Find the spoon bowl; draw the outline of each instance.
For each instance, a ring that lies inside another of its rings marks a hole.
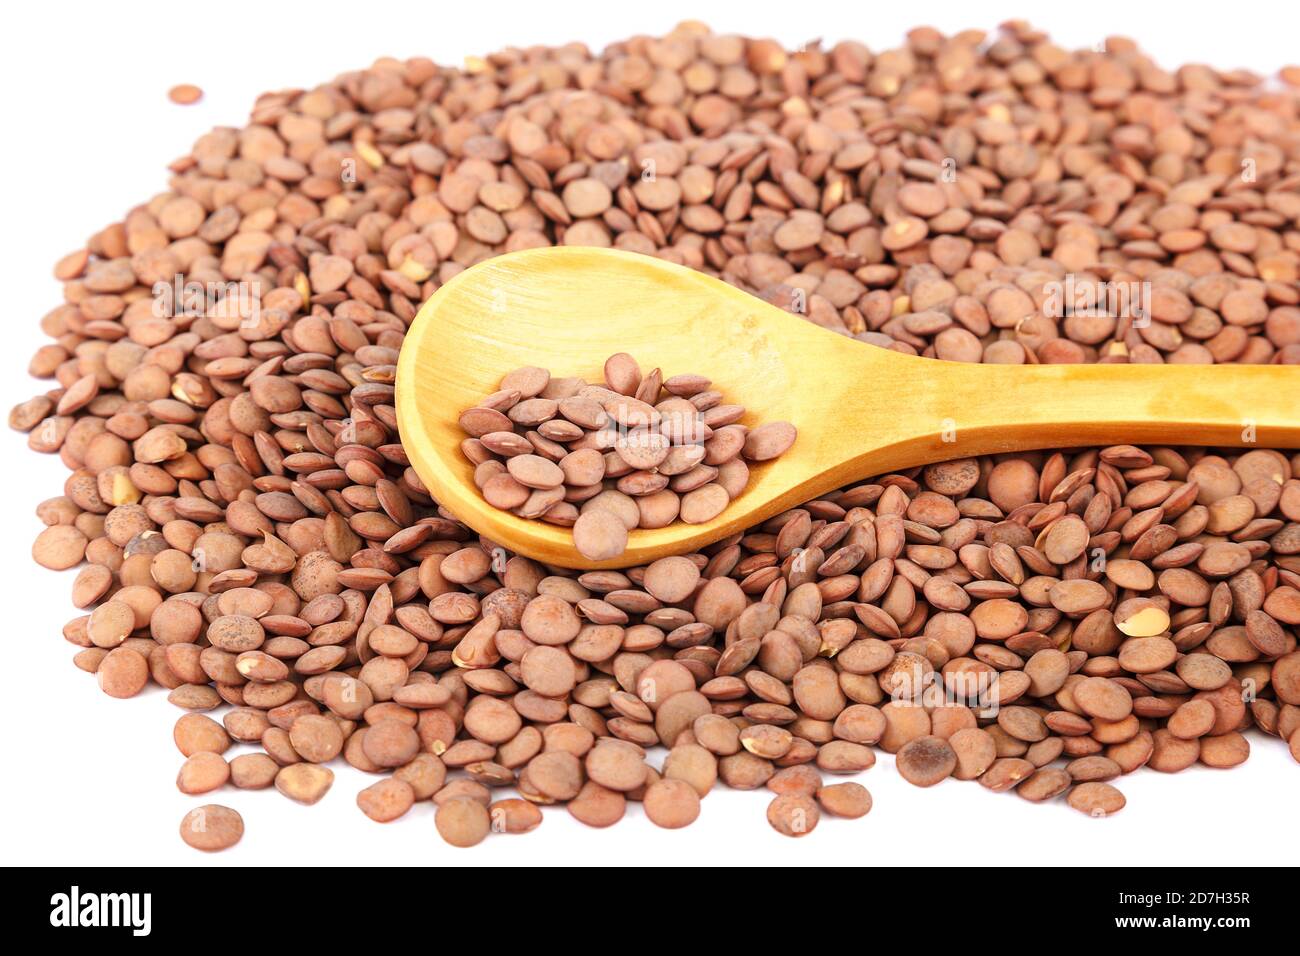
[[[396,401],[401,438],[416,471],[437,502],[486,538],[543,563],[586,569],[627,567],[698,549],[846,484],[885,472],[953,458],[1043,448],[1123,443],[1300,446],[1300,370],[1283,366],[979,365],[915,357],[868,345],[829,331],[702,273],[651,257],[613,250],[575,247],[526,250],[487,259],[452,278],[425,303],[411,326],[399,357]],[[461,454],[460,413],[496,390],[505,373],[529,364],[600,383],[604,359],[616,352],[629,352],[645,370],[660,367],[665,377],[690,372],[708,376],[729,402],[746,407],[745,426],[786,419],[799,429],[795,444],[776,460],[751,464],[747,489],[710,522],[631,531],[626,552],[612,560],[593,561],[576,552],[570,530],[500,511],[484,501],[473,481],[474,466]]]

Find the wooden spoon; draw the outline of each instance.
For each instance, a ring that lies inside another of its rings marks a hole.
[[[1042,448],[1133,443],[1275,447],[1300,447],[1300,369],[1287,366],[1114,364],[1005,366],[959,363],[908,356],[837,335],[702,273],[646,256],[596,248],[543,248],[502,255],[473,266],[450,280],[425,303],[408,332],[398,363],[396,403],[402,442],[420,478],[441,505],[489,540],[539,561],[579,569],[626,567],[698,549],[832,490],[871,476],[947,459]],[[749,487],[716,518],[708,523],[632,531],[625,554],[611,561],[589,561],[574,549],[571,530],[517,517],[486,504],[472,481],[473,467],[460,452],[459,414],[493,392],[504,374],[527,364],[601,383],[604,359],[622,350],[636,357],[645,372],[658,366],[666,377],[690,372],[708,376],[729,402],[746,406],[745,425],[787,419],[799,428],[795,445],[775,461],[752,465]]]

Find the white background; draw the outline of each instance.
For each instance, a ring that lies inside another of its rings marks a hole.
[[[99,693],[91,676],[75,669],[59,628],[76,613],[68,598],[73,575],[39,570],[29,559],[37,501],[59,494],[66,473],[59,460],[28,452],[21,435],[5,432],[0,448],[4,542],[1,546],[4,746],[0,795],[0,855],[7,864],[402,864],[656,863],[1205,865],[1300,860],[1300,833],[1291,821],[1300,777],[1282,742],[1253,734],[1249,764],[1231,772],[1196,768],[1173,777],[1145,770],[1119,781],[1129,806],[1110,820],[1091,820],[1058,802],[1041,806],[954,780],[925,791],[901,782],[886,754],[860,779],[876,798],[872,814],[858,822],[828,819],[801,841],[778,836],[764,821],[768,794],[715,790],[704,802],[700,822],[682,831],[658,830],[631,804],[625,821],[604,832],[585,828],[555,807],[529,836],[494,836],[472,851],[453,850],[436,836],[428,802],[391,825],[373,824],[354,806],[354,794],[372,780],[338,761],[334,789],[314,808],[299,807],[276,793],[227,790],[192,799],[173,786],[181,759],[170,738],[177,711],[157,689],[124,703]],[[1032,10],[1032,22],[1067,47],[1091,47],[1113,32],[1133,37],[1166,68],[1192,61],[1269,73],[1296,58],[1294,6],[1268,3],[981,3],[657,2],[288,3],[227,1],[217,4],[142,3],[28,4],[6,20],[0,69],[5,99],[3,169],[3,408],[49,388],[26,377],[27,358],[43,341],[37,321],[61,299],[51,265],[97,230],[165,187],[166,166],[212,125],[242,125],[258,92],[318,83],[383,55],[426,55],[445,65],[507,46],[582,41],[595,49],[631,34],[663,34],[682,18],[705,19],[716,31],[775,37],[791,48],[812,39],[861,39],[875,51],[897,45],[909,27],[985,28]],[[247,835],[232,851],[207,856],[182,845],[176,830],[187,808],[209,801],[230,804],[244,816]],[[196,107],[170,105],[166,90],[180,81],[201,85],[206,98]]]

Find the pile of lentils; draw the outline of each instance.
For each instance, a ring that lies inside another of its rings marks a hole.
[[[245,127],[213,129],[172,165],[168,186],[56,264],[65,299],[40,321],[49,338],[29,366],[54,386],[12,410],[10,424],[70,469],[62,494],[38,505],[37,563],[77,572],[65,637],[105,694],[128,698],[157,683],[183,714],[174,727],[184,793],[271,787],[307,803],[329,791],[337,757],[377,778],[356,800],[363,813],[386,822],[432,799],[439,833],[456,846],[537,826],[552,803],[593,827],[615,823],[631,799],[660,827],[690,824],[714,784],[770,791],[769,822],[791,836],[812,832],[821,815],[862,816],[870,795],[835,776],[871,767],[877,747],[919,786],[954,777],[1106,817],[1125,804],[1113,781],[1140,768],[1234,767],[1268,736],[1300,758],[1300,456],[1273,451],[1131,446],[979,457],[912,469],[835,491],[698,552],[627,570],[580,573],[523,559],[484,560],[495,549],[433,501],[403,452],[393,407],[397,350],[421,302],[465,267],[500,252],[554,244],[614,246],[701,269],[844,335],[909,354],[977,362],[1300,363],[1300,68],[1284,69],[1280,81],[1198,65],[1162,70],[1124,38],[1072,53],[1021,21],[994,32],[913,30],[902,47],[875,52],[852,40],[788,52],[776,41],[714,35],[698,23],[608,46],[511,49],[449,69],[424,59],[385,59],[316,87],[262,95]],[[1059,316],[1043,306],[1046,286],[1064,281],[1151,283],[1150,322],[1090,309]],[[244,832],[237,812],[214,804],[187,813],[180,835],[202,850],[231,846]],[[232,308],[229,297],[159,297],[179,277],[204,289],[239,284],[258,308]],[[976,677],[978,702],[950,692]]]
[[[554,377],[547,369],[527,365],[503,376],[498,389],[461,414],[462,453],[474,466],[473,481],[486,501],[496,508],[571,529],[576,550],[588,559],[609,560],[624,554],[631,530],[664,528],[674,523],[701,524],[718,517],[749,483],[749,464],[773,460],[793,446],[798,430],[788,421],[773,421],[750,427],[740,423],[746,407],[728,403],[707,377],[681,373],[665,380],[660,368],[644,373],[634,356],[620,352],[604,361],[602,382],[594,384],[578,377]]]

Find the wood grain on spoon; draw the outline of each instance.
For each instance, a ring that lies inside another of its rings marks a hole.
[[[522,251],[487,260],[454,277],[424,305],[405,338],[398,365],[397,408],[403,442],[418,474],[441,505],[484,536],[511,550],[547,563],[584,569],[641,565],[663,556],[696,550],[833,489],[873,475],[951,458],[1043,448],[1143,442],[1221,446],[1300,447],[1300,370],[1283,366],[1079,365],[998,366],[957,363],[902,355],[829,332],[707,275],[651,257],[598,248],[548,248]],[[633,354],[647,367],[698,372],[723,385],[730,399],[747,407],[746,425],[785,419],[799,427],[799,440],[781,459],[752,466],[749,488],[711,522],[631,532],[626,551],[614,560],[590,561],[575,551],[570,530],[502,512],[485,502],[473,482],[473,466],[460,454],[459,414],[498,387],[503,374],[528,364],[599,382],[604,357],[622,350]]]

